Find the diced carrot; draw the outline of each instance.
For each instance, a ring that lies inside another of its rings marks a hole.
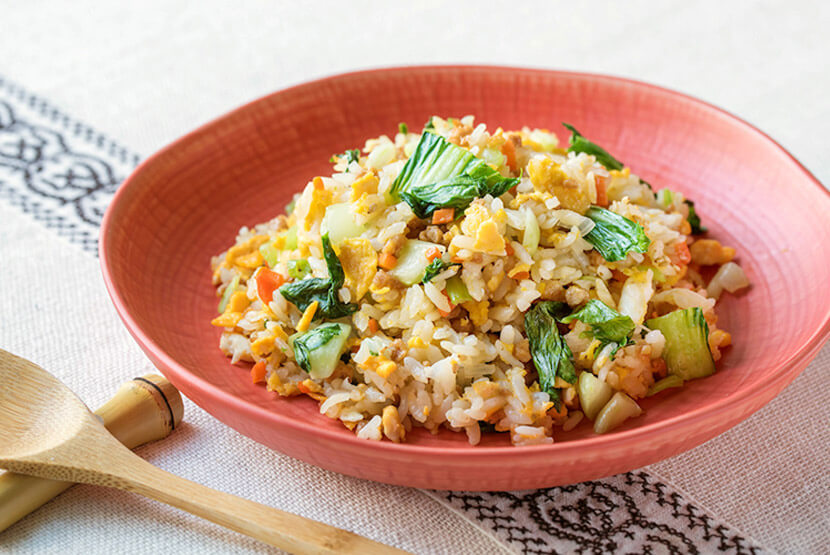
[[[256,278],[257,292],[261,300],[267,304],[271,302],[273,298],[273,292],[279,287],[286,282],[286,278],[280,274],[264,267],[257,271]]]
[[[604,207],[608,207],[607,186],[607,177],[601,176],[595,174],[595,180],[597,196],[597,205]]]
[[[441,257],[441,252],[439,248],[437,247],[431,247],[425,252],[426,257],[430,262],[437,258]]]
[[[680,242],[676,244],[675,251],[678,259],[680,263],[686,265],[691,262],[692,258],[688,245],[684,242]]]
[[[525,271],[515,273],[512,277],[512,279],[519,281],[520,280],[528,279],[530,276],[529,272]]]
[[[445,224],[453,222],[455,209],[453,208],[444,208],[437,210],[433,213],[432,222],[433,225]]]
[[[313,178],[313,187],[318,190],[322,190],[325,186],[321,177],[318,176]]]
[[[368,322],[368,328],[370,332],[375,333],[379,330],[379,325],[377,320],[373,318],[370,318]]]
[[[514,143],[508,139],[501,147],[501,152],[506,158],[506,162],[511,171],[517,171],[517,163],[515,147]]]
[[[265,361],[259,361],[252,367],[251,371],[251,375],[253,383],[259,383],[265,381],[266,371],[266,365]]]
[[[381,253],[378,259],[378,265],[382,268],[388,270],[393,269],[397,264],[397,259],[394,255],[387,253]]]
[[[514,253],[515,252],[511,244],[509,243],[508,242],[505,246],[505,250],[508,256],[512,256]]]
[[[442,317],[447,317],[455,307],[451,301],[449,296],[446,290],[445,289],[442,293],[447,299],[448,303],[450,306],[450,311],[448,312],[436,307]]]
[[[616,269],[612,269],[612,278],[618,281],[624,281],[626,280],[628,276],[619,270]]]

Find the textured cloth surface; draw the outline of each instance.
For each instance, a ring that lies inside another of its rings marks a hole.
[[[93,408],[109,397],[122,380],[153,370],[118,321],[106,295],[92,251],[97,221],[112,191],[137,160],[183,133],[242,102],[287,85],[333,72],[387,64],[468,62],[532,65],[623,74],[682,90],[730,109],[780,140],[826,184],[830,179],[830,161],[814,131],[830,127],[830,105],[824,95],[830,73],[827,5],[816,3],[802,11],[782,11],[769,2],[741,3],[599,3],[558,12],[546,3],[523,3],[510,12],[477,8],[467,3],[419,3],[401,11],[375,5],[333,3],[308,8],[249,2],[244,6],[144,2],[133,11],[84,0],[46,10],[34,3],[5,11],[0,48],[16,55],[0,58],[0,72],[126,145],[129,151],[6,86],[0,98],[27,105],[16,111],[28,128],[15,127],[0,105],[0,155],[11,161],[20,134],[66,179],[67,168],[86,167],[86,177],[20,184],[21,164],[33,163],[26,151],[20,163],[0,163],[0,263],[5,280],[0,302],[0,346],[37,362],[61,378]],[[166,441],[140,449],[141,454],[167,470],[223,490],[324,521],[419,553],[558,552],[609,550],[630,552],[679,550],[821,552],[830,536],[827,411],[822,393],[830,363],[830,348],[825,347],[817,360],[773,402],[739,426],[700,447],[640,471],[582,485],[508,494],[425,492],[370,483],[330,473],[270,451],[227,428],[188,401],[184,426]],[[183,552],[265,551],[262,545],[169,508],[125,494],[80,485],[0,536],[0,546],[21,552],[154,552],[170,545]],[[432,30],[447,21],[467,21],[440,34]],[[32,217],[73,243],[74,247],[32,221]],[[65,150],[49,130],[68,138]],[[520,38],[496,30],[521,29]]]

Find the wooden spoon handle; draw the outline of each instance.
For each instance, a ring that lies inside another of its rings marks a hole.
[[[376,542],[347,531],[209,488],[161,470],[136,456],[135,462],[130,465],[128,478],[125,471],[119,473],[124,481],[119,487],[157,500],[293,553],[334,554],[398,554],[406,552]]]

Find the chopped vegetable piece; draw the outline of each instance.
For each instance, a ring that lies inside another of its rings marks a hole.
[[[665,361],[670,374],[676,375],[685,381],[711,375],[716,371],[708,340],[709,328],[702,311],[698,306],[674,311],[666,315],[648,320],[646,324],[649,328],[660,330],[665,338],[665,346],[662,352],[662,357]]]
[[[237,275],[232,278],[232,279],[224,291],[219,303],[218,308],[218,313],[223,313],[232,295],[237,289],[239,286],[240,281],[240,277]]]
[[[699,217],[696,212],[694,202],[687,199],[683,201],[688,207],[688,213],[687,220],[691,227],[691,232],[695,235],[705,233],[707,230],[707,228],[703,226],[701,221]]]
[[[431,262],[438,258],[442,256],[441,250],[437,247],[432,247],[427,250],[425,254],[427,260]]]
[[[408,134],[408,127],[406,123],[402,122],[398,124],[398,128],[399,132],[400,133],[404,135]]]
[[[571,125],[563,122],[563,125],[572,133],[569,140],[568,152],[585,153],[594,156],[598,162],[610,170],[622,170],[624,166],[620,161],[615,158],[603,148],[587,139],[575,128]]]
[[[684,384],[683,379],[676,375],[672,374],[654,383],[648,390],[646,396],[652,396],[666,389],[680,387]]]
[[[260,383],[265,381],[266,371],[267,369],[265,361],[260,361],[253,365],[251,371],[251,375],[253,383]]]
[[[301,259],[299,260],[289,260],[287,264],[289,276],[299,280],[304,278],[311,273],[311,268],[306,259]]]
[[[259,250],[269,267],[273,268],[279,261],[280,250],[277,248],[273,242],[263,243],[259,248]]]
[[[460,213],[476,198],[489,194],[497,198],[520,181],[517,179],[505,178],[484,161],[476,157],[469,151],[453,144],[442,137],[429,132],[423,133],[415,150],[393,183],[390,193],[393,198],[399,198],[409,204],[419,218],[428,219],[435,211],[445,208],[454,208]]]
[[[264,303],[269,304],[273,299],[273,292],[282,285],[286,280],[284,276],[267,268],[263,267],[256,272],[255,278],[257,287],[257,294]]]
[[[560,320],[563,323],[567,324],[573,321],[578,320],[590,326],[593,337],[601,342],[603,346],[609,343],[616,343],[617,345],[612,354],[620,347],[628,344],[635,327],[634,323],[630,317],[622,314],[611,308],[601,301],[592,298],[586,305],[576,312]]]
[[[321,228],[322,233],[328,233],[331,242],[334,246],[338,246],[346,239],[359,236],[366,230],[365,226],[361,225],[356,222],[354,213],[349,203],[332,204],[327,207],[322,221]]]
[[[283,285],[279,290],[283,297],[304,312],[313,301],[319,301],[319,306],[314,316],[314,320],[325,319],[334,319],[349,315],[359,309],[356,304],[340,302],[339,291],[343,286],[345,278],[341,263],[332,249],[328,235],[324,234],[322,238],[323,251],[329,274],[329,279],[309,278]]]
[[[600,434],[605,433],[619,426],[626,420],[631,417],[635,417],[642,414],[642,410],[637,403],[626,394],[621,392],[617,392],[598,414],[594,424],[594,429],[595,433]]]
[[[553,301],[544,301],[535,304],[525,315],[525,329],[533,362],[538,374],[541,389],[549,394],[557,407],[559,406],[559,392],[553,387],[557,376],[570,384],[576,383],[576,375],[572,360],[572,352],[559,333],[556,321],[567,308],[567,304]]]
[[[433,117],[435,116],[430,116],[430,117],[427,121],[424,126],[424,131],[427,131],[434,130]]]
[[[446,247],[429,242],[417,240],[407,240],[398,252],[396,263],[391,268],[390,274],[402,283],[406,285],[411,285],[422,282],[425,277],[427,267],[431,264],[427,258],[426,253],[432,249],[438,249],[439,253],[443,253]]]
[[[432,216],[432,224],[435,225],[446,224],[450,223],[454,220],[455,208],[443,208],[435,211]]]
[[[667,208],[671,206],[673,202],[673,192],[666,188],[659,190],[656,194],[656,200],[659,205],[664,208]]]
[[[687,265],[692,261],[692,257],[688,246],[685,242],[681,241],[675,245],[675,250],[678,261],[682,264]]]
[[[368,328],[371,333],[376,333],[379,329],[379,324],[377,320],[373,318],[370,318],[368,322]]]
[[[340,160],[346,160],[347,165],[355,162],[359,161],[360,153],[359,149],[352,149],[348,150],[341,154],[337,154],[333,155],[330,159],[330,163],[336,163]]]
[[[426,267],[422,281],[422,283],[427,283],[432,280],[436,276],[451,266],[460,264],[447,262],[440,258],[436,258],[429,263]]]
[[[601,381],[590,372],[584,371],[579,376],[577,389],[582,411],[587,418],[594,420],[599,412],[608,402],[611,398],[614,392],[613,388],[606,383]]]
[[[351,326],[339,323],[327,323],[303,333],[296,334],[289,339],[295,354],[296,362],[315,379],[325,379],[331,375],[340,361],[340,357],[345,351],[348,338],[351,332]]]
[[[707,291],[710,297],[717,299],[724,289],[732,293],[749,286],[750,283],[742,268],[732,261],[722,265],[713,277],[708,286]]]
[[[292,250],[296,249],[298,245],[297,230],[297,226],[293,226],[284,231],[279,235],[284,238],[283,246],[283,250]]]
[[[466,286],[459,276],[454,276],[447,280],[446,287],[446,291],[450,301],[454,305],[458,305],[464,302],[473,300],[473,298],[470,294]]]
[[[636,252],[645,253],[651,242],[645,233],[643,227],[636,223],[607,209],[595,206],[591,206],[586,213],[587,217],[591,219],[595,224],[592,230],[585,236],[585,240],[592,244],[605,260],[610,262],[623,260],[629,252]]]
[[[382,268],[389,270],[395,268],[398,262],[397,258],[393,255],[389,253],[381,253],[378,259],[378,265]]]
[[[512,141],[508,139],[504,143],[501,147],[501,153],[505,156],[506,160],[506,164],[511,171],[515,172],[518,166],[516,156],[515,145]]]
[[[537,251],[541,235],[540,229],[536,215],[529,209],[525,209],[525,226],[524,235],[522,241],[523,246],[531,256]]]

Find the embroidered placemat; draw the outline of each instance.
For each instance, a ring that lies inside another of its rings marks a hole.
[[[503,551],[525,553],[762,553],[775,551],[757,542],[757,530],[740,531],[647,468],[587,483],[522,492],[492,493],[422,491],[367,482],[324,471],[273,452],[232,431],[188,401],[184,427],[170,438],[139,451],[161,467],[214,487],[345,528],[418,553],[486,553]],[[141,157],[0,76],[0,200],[0,263],[7,271],[7,290],[36,292],[32,295],[4,295],[0,300],[0,346],[42,363],[77,391],[92,406],[106,399],[122,380],[149,370],[149,364],[127,335],[110,306],[97,271],[97,227],[114,192]],[[1,535],[0,542],[20,552],[150,552],[177,545],[180,550],[260,552],[261,545],[168,508],[124,494],[80,485]],[[776,545],[814,549],[829,530],[825,521],[796,531],[795,537]],[[827,506],[826,456],[817,487],[801,505]],[[75,246],[66,245],[31,221],[35,220]],[[819,363],[830,365],[825,348]],[[726,486],[718,495],[735,496]]]

